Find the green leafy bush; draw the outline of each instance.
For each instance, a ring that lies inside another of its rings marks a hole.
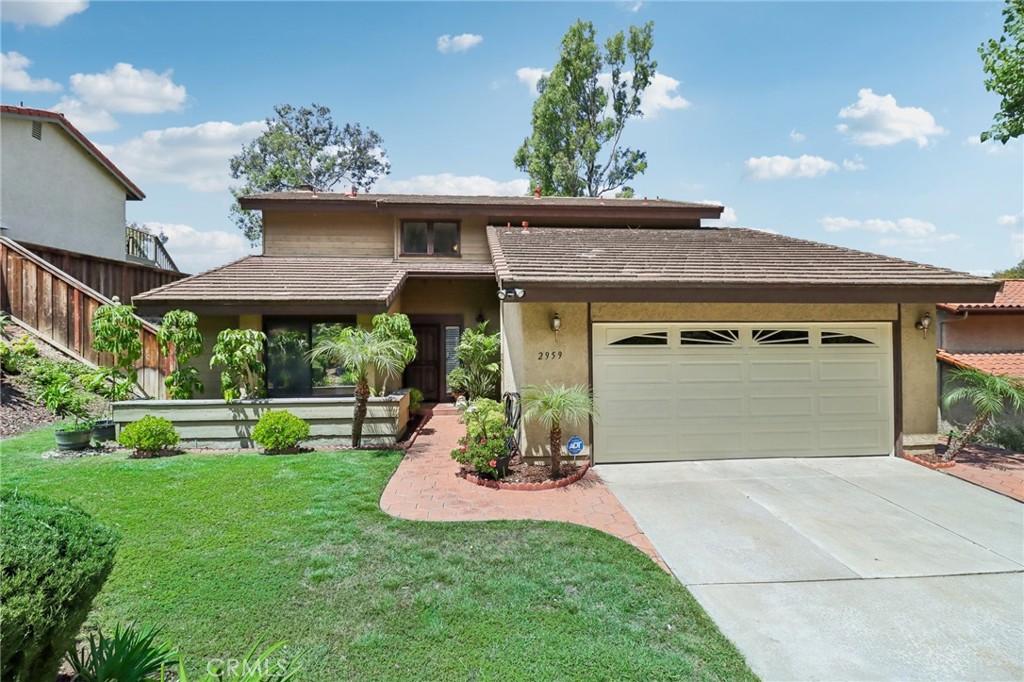
[[[981,432],[980,438],[983,442],[991,444],[1015,453],[1024,453],[1024,425],[991,425]]]
[[[39,354],[38,349],[32,337],[27,334],[23,334],[12,343],[12,350],[19,355],[26,357],[38,357]]]
[[[451,457],[460,463],[470,467],[479,473],[494,478],[498,478],[498,459],[508,455],[506,444],[508,438],[512,433],[512,429],[506,425],[503,409],[496,401],[485,398],[478,398],[471,402],[463,413],[463,418],[468,431],[458,442],[458,447],[451,451]]]
[[[488,397],[497,397],[501,374],[500,363],[500,337],[498,333],[490,334],[486,332],[488,322],[477,324],[476,329],[465,329],[455,352],[459,365],[448,374],[447,381],[452,391],[467,394],[469,398]]]
[[[410,398],[409,406],[410,414],[415,414],[420,410],[424,396],[424,395],[420,389],[414,387],[409,389],[409,400]]]
[[[204,387],[198,377],[198,370],[187,364],[190,359],[201,354],[203,347],[203,338],[198,329],[198,318],[193,312],[185,310],[171,310],[163,317],[157,338],[162,352],[167,357],[173,356],[175,369],[164,379],[169,399],[191,399],[196,392],[203,393]]]
[[[55,679],[61,660],[88,614],[92,602],[113,566],[117,535],[74,506],[8,490],[0,493],[0,576],[0,604],[3,610],[0,625],[0,679],[11,682],[32,682]]]
[[[310,426],[306,421],[285,410],[271,410],[262,414],[252,432],[252,439],[268,453],[288,451],[294,451],[302,441],[308,438],[310,434]]]
[[[60,418],[73,418],[77,420],[85,419],[88,398],[74,383],[70,375],[58,372],[53,374],[47,374],[45,383],[36,383],[37,392],[36,397],[37,403],[42,405],[51,413]]]
[[[169,643],[157,643],[158,630],[148,627],[140,629],[130,625],[124,627],[117,625],[112,636],[106,636],[102,631],[90,635],[86,649],[80,652],[76,647],[68,653],[67,660],[74,672],[75,682],[117,682],[142,681],[153,676],[170,667],[175,661],[175,652]]]
[[[117,441],[124,447],[133,448],[135,457],[150,457],[171,449],[179,443],[180,439],[171,422],[164,418],[148,415],[125,426],[118,435]]]
[[[264,346],[268,338],[262,331],[247,329],[225,329],[220,332],[213,347],[210,368],[223,367],[221,374],[221,387],[226,403],[236,399],[257,398],[263,394],[263,379],[266,369],[263,359]]]

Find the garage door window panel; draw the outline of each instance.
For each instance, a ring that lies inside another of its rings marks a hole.
[[[877,345],[873,341],[867,338],[849,333],[824,330],[821,333],[821,345]]]
[[[805,346],[810,344],[810,335],[808,330],[804,329],[754,329],[752,334],[754,342],[758,345],[792,345]]]
[[[662,332],[653,332],[630,335],[612,342],[608,345],[615,346],[668,346],[668,331]]]
[[[739,342],[739,329],[699,329],[687,330],[685,329],[680,332],[680,343],[684,346],[736,346]]]

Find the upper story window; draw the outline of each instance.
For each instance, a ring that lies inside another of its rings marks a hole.
[[[420,255],[454,257],[460,257],[460,226],[458,222],[444,221],[406,221],[402,223],[401,244],[401,255]]]

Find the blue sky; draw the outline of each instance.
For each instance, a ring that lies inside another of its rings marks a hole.
[[[196,272],[236,258],[248,249],[229,217],[227,160],[256,134],[276,103],[328,105],[338,122],[359,122],[383,134],[393,173],[374,190],[443,193],[524,193],[528,184],[511,159],[529,130],[533,79],[556,62],[561,36],[577,17],[593,21],[600,37],[652,19],[659,76],[646,101],[646,116],[628,126],[625,143],[648,151],[649,171],[633,183],[639,196],[721,201],[727,208],[725,224],[748,226],[977,273],[1008,267],[1021,259],[1024,239],[1024,151],[1019,140],[1008,145],[978,144],[977,135],[989,125],[999,100],[985,91],[977,45],[1001,32],[1001,3],[619,2],[588,3],[96,2],[76,1],[54,3],[2,3],[3,103],[63,111],[147,193],[146,201],[129,203],[129,218],[168,233],[169,247],[183,269]]]

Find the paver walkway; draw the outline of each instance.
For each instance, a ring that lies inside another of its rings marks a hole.
[[[942,470],[946,473],[1018,500],[1024,502],[1024,454],[977,445],[970,445],[956,459],[957,463],[954,467]]]
[[[550,491],[520,491],[498,490],[478,486],[456,476],[459,466],[449,455],[465,429],[457,415],[438,412],[426,422],[382,494],[380,505],[385,512],[403,519],[439,521],[536,520],[567,522],[592,527],[623,539],[646,553],[667,572],[667,567],[644,533],[640,531],[633,519],[594,471],[590,471],[576,484]]]

